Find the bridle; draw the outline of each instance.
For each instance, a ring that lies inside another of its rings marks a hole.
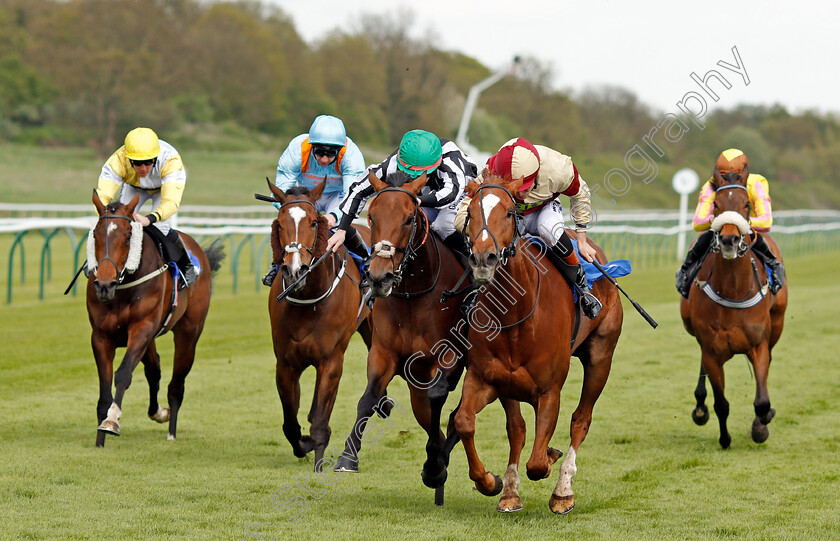
[[[317,243],[320,224],[315,220],[316,227],[315,236],[311,247],[308,247],[296,241],[294,241],[284,246],[284,253],[287,254],[300,253],[301,247],[310,253],[310,259],[314,259],[315,244]],[[316,207],[311,201],[304,199],[296,199],[298,200],[289,201],[281,204],[279,211],[288,206],[301,203],[309,204],[318,215]]]
[[[108,235],[109,229],[107,222],[108,219],[123,219],[127,220],[131,223],[133,223],[133,219],[131,217],[117,214],[105,214],[98,217],[97,226],[99,222],[105,221],[105,237],[104,241],[105,251],[104,257],[99,259],[93,273],[96,276],[101,263],[107,261],[111,262],[117,272],[117,282],[118,284],[122,283],[125,277],[128,272],[133,272],[137,269],[132,269],[129,271],[127,266],[128,258],[120,271],[119,264],[110,256],[109,249]]]
[[[381,194],[390,191],[404,193],[410,197],[414,206],[414,211],[411,226],[411,232],[405,247],[398,247],[389,241],[385,240],[375,243],[372,247],[370,256],[366,264],[368,264],[376,257],[391,259],[394,278],[394,287],[398,286],[403,277],[403,273],[408,263],[418,255],[420,249],[427,241],[429,234],[429,220],[417,201],[417,196],[413,193],[400,187],[386,187],[378,192],[371,201],[371,205]],[[418,245],[413,244],[418,231],[418,223],[421,219],[424,223],[423,237]],[[437,274],[431,288],[426,291],[418,293],[402,293],[398,296],[425,294],[433,289],[440,274],[440,265],[437,265]],[[397,252],[404,255],[399,265],[393,265],[393,257]],[[368,212],[368,223],[371,228],[370,216]]]
[[[506,264],[508,258],[516,256],[517,244],[521,237],[519,225],[522,217],[516,210],[514,197],[508,189],[503,186],[494,184],[482,184],[472,197],[479,197],[479,205],[481,212],[482,222],[482,226],[478,233],[486,232],[494,242],[495,252],[499,259],[499,264],[502,266]],[[514,233],[511,242],[505,247],[500,249],[499,244],[495,236],[489,228],[487,222],[487,217],[484,211],[482,190],[487,188],[497,188],[503,190],[510,198],[514,205],[507,213],[506,218],[513,218],[513,223]],[[464,231],[466,231],[469,223],[470,215],[468,212],[464,226]]]
[[[749,248],[748,238],[749,240],[749,232],[741,235],[737,250],[737,257],[743,257]],[[715,230],[710,249],[712,253],[719,253],[721,248],[720,241],[720,230]],[[744,185],[731,183],[715,189],[715,193],[728,189],[741,189],[748,193],[747,189]],[[746,219],[749,220],[750,210],[748,206]]]

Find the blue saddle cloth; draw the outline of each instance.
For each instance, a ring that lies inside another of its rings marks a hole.
[[[617,259],[601,265],[613,279],[628,275],[632,272],[632,268],[631,261],[626,259]],[[576,253],[578,254],[581,264],[586,274],[587,284],[591,288],[596,281],[604,277],[604,274],[591,263],[587,261],[580,255],[577,242],[574,238],[570,238]],[[545,241],[538,237],[526,236],[527,239],[544,247],[548,250],[550,248]],[[577,293],[575,290],[575,298],[577,298]]]

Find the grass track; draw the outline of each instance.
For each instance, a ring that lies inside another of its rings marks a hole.
[[[121,438],[108,437],[105,449],[94,449],[96,378],[83,299],[60,296],[64,280],[51,281],[47,302],[35,301],[33,281],[15,290],[15,304],[2,306],[0,385],[0,539],[476,539],[541,539],[558,536],[580,539],[835,539],[840,525],[840,432],[837,419],[840,385],[835,299],[839,293],[840,255],[787,260],[792,292],[785,332],[776,348],[769,383],[771,402],[777,410],[768,442],[757,446],[749,438],[755,384],[744,357],[736,357],[726,367],[732,449],[720,450],[715,420],[700,428],[689,420],[699,363],[699,347],[681,328],[671,269],[638,272],[622,280],[622,286],[661,323],[655,332],[625,303],[625,323],[609,383],[596,407],[592,428],[579,453],[575,511],[564,517],[552,516],[546,505],[558,474],[535,484],[523,472],[533,437],[533,412],[524,408],[529,434],[521,470],[524,511],[510,516],[495,513],[495,500],[473,491],[460,445],[452,455],[445,507],[436,509],[419,476],[425,438],[410,413],[394,413],[392,426],[382,423],[381,440],[362,449],[360,475],[345,474],[329,485],[310,477],[311,459],[295,459],[281,432],[280,403],[275,391],[265,292],[230,294],[229,272],[221,271],[193,373],[189,375],[177,442],[165,441],[166,428],[146,419],[147,387],[141,370],[135,371],[135,384],[125,395]],[[363,345],[357,336],[351,344],[333,418],[332,447],[341,448],[365,383]],[[501,475],[508,457],[502,410],[496,402],[479,415],[476,440],[483,461]],[[574,359],[552,445],[564,450],[568,447],[568,419],[576,404],[581,382],[581,366]],[[281,512],[272,505],[272,494],[288,484],[291,488],[277,496],[278,505],[300,495],[307,508],[296,522],[288,521],[304,509],[298,505]],[[172,342],[167,335],[158,342],[164,370],[162,401],[171,368]],[[313,372],[304,374],[301,422],[312,394]],[[406,384],[398,379],[388,393],[408,408]]]

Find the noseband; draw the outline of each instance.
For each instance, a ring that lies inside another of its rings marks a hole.
[[[715,231],[710,250],[714,253],[720,252],[721,247],[720,238],[720,228],[727,223],[734,223],[730,221],[723,221],[716,229],[714,220],[711,228]],[[749,231],[741,234],[737,250],[737,257],[741,257],[744,256],[749,248],[749,243],[747,242],[749,238]],[[728,184],[715,189],[716,194],[722,190],[733,189],[742,189],[746,192],[748,192],[747,188],[740,184]],[[749,209],[748,209],[746,219],[748,225],[749,222]]]
[[[423,246],[428,238],[429,230],[429,221],[424,212],[417,202],[417,196],[413,193],[400,187],[386,187],[377,193],[371,201],[371,204],[382,194],[389,191],[406,193],[411,198],[414,205],[414,212],[412,220],[412,226],[408,241],[405,247],[397,247],[387,240],[380,241],[373,245],[371,250],[370,261],[375,257],[380,257],[392,260],[393,266],[393,256],[397,253],[404,254],[403,258],[398,266],[393,269],[394,279],[394,285],[398,286],[403,276],[403,272],[408,262],[414,259],[419,252],[419,248]],[[425,229],[423,239],[416,247],[412,245],[416,235],[418,226],[418,221],[421,216],[425,224]],[[370,227],[370,216],[368,213],[368,222]]]
[[[501,185],[491,184],[483,184],[478,189],[473,197],[479,196],[479,204],[483,223],[479,233],[486,232],[494,242],[495,252],[502,266],[506,264],[508,258],[516,256],[516,245],[521,237],[519,228],[519,224],[522,218],[520,214],[515,210],[515,199],[509,190]],[[497,188],[503,190],[511,199],[514,203],[514,207],[508,210],[507,217],[513,219],[514,234],[510,243],[505,247],[500,249],[499,244],[495,236],[489,228],[487,222],[487,217],[484,211],[483,196],[480,192],[486,188]],[[464,226],[464,231],[466,231],[469,221],[470,215],[468,212]]]

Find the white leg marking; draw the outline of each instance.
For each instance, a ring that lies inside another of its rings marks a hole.
[[[576,474],[577,470],[575,462],[576,454],[575,450],[571,446],[566,457],[562,464],[559,478],[553,494],[558,497],[562,497],[573,496],[572,483],[572,479]]]
[[[107,420],[111,421],[116,423],[121,417],[121,410],[118,405],[113,401],[112,404],[109,408],[107,415]]]

